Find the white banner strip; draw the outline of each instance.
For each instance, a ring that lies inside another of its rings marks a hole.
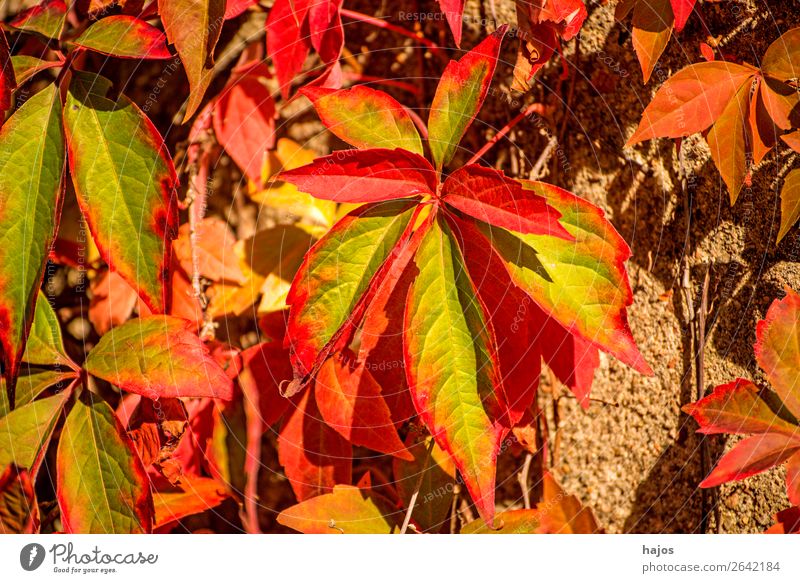
[[[371,580],[379,583],[445,581],[646,581],[673,580],[678,576],[682,582],[800,581],[800,537],[785,535],[608,535],[574,536],[519,535],[481,536],[413,535],[406,536],[242,535],[116,535],[0,536],[0,570],[4,582],[84,580],[137,583],[163,581],[214,581],[232,583],[246,580],[291,582],[348,583]]]

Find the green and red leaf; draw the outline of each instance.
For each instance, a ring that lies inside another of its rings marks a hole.
[[[495,463],[507,421],[505,407],[496,391],[500,378],[493,351],[496,343],[464,263],[461,253],[448,225],[440,219],[430,223],[414,258],[418,273],[409,291],[405,319],[404,354],[408,383],[417,411],[442,449],[448,452],[464,478],[466,486],[482,517],[491,524],[494,513]]]
[[[65,390],[57,395],[34,401],[12,411],[0,419],[0,467],[4,468],[13,463],[22,468],[26,468],[35,476],[45,452],[54,428],[71,393]]]
[[[67,95],[64,117],[72,178],[81,208],[103,259],[133,287],[150,309],[157,313],[165,313],[169,308],[169,286],[171,243],[177,229],[176,176],[172,161],[160,135],[148,118],[133,102],[121,95],[115,103],[105,97],[110,83],[98,76],[76,72]]]
[[[167,59],[172,56],[167,47],[165,34],[155,27],[142,20],[132,16],[120,15],[113,15],[95,22],[72,42],[75,46],[88,50],[115,57],[139,59]]]
[[[13,387],[33,319],[35,303],[49,253],[55,237],[60,213],[65,165],[64,133],[61,124],[61,106],[56,87],[51,85],[28,100],[0,129],[0,173],[3,179],[0,185],[0,304],[0,344],[2,348],[4,369],[13,406]]]
[[[464,134],[481,108],[486,97],[496,65],[503,37],[507,29],[505,24],[470,51],[459,60],[450,62],[443,73],[431,104],[428,123],[429,135],[429,143],[435,166],[438,172],[452,159]]]
[[[69,415],[63,429],[57,452],[57,496],[64,530],[68,533],[118,534],[131,533],[146,533],[151,532],[154,512],[149,482],[144,468],[133,448],[133,444],[116,417],[112,408],[98,397],[87,394],[87,402],[78,399]]]
[[[800,451],[800,437],[789,437],[785,435],[773,433],[767,433],[744,438],[735,445],[732,450],[725,454],[710,474],[700,483],[701,487],[708,488],[717,486],[726,482],[740,480],[747,478],[779,465]]]
[[[318,115],[327,128],[338,137],[357,148],[364,149],[380,148],[385,149],[403,149],[419,155],[423,154],[422,143],[415,125],[406,108],[385,92],[361,85],[347,89],[336,90],[313,87],[305,87],[299,92],[310,99]]]
[[[337,340],[343,328],[350,328],[357,325],[367,292],[376,286],[373,280],[386,270],[407,239],[417,208],[413,201],[392,201],[390,202],[363,206],[345,216],[321,239],[308,252],[295,278],[287,299],[290,309],[288,339],[295,371],[301,376],[311,372],[320,355],[332,341]]]
[[[67,14],[67,6],[64,0],[42,0],[39,4],[22,12],[10,22],[10,26],[15,29],[38,34],[49,40],[59,40],[63,31]]]
[[[194,332],[194,327],[189,321],[171,316],[150,316],[131,320],[109,331],[88,354],[84,367],[91,374],[107,381],[125,390],[153,399],[163,397],[210,397],[230,401],[233,397],[232,382],[224,370],[209,353],[209,349]]]
[[[12,103],[12,94],[16,88],[18,82],[15,75],[15,71],[8,43],[4,31],[0,28],[0,127],[4,120],[6,111],[10,110]]]

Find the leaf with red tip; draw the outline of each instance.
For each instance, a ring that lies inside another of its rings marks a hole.
[[[773,301],[764,319],[758,322],[756,330],[757,341],[754,348],[757,362],[768,378],[772,387],[789,410],[796,418],[800,418],[800,295],[790,288],[786,288],[787,295],[784,299]]]
[[[700,487],[707,488],[714,487],[727,482],[745,479],[781,464],[795,454],[800,451],[800,437],[789,437],[781,434],[767,433],[744,438],[735,445],[732,450],[725,454],[710,474],[700,483]]]
[[[455,44],[459,48],[461,44],[463,21],[463,13],[466,0],[438,0],[441,10],[444,14],[453,35]]]
[[[504,431],[504,407],[495,391],[499,380],[499,373],[493,352],[495,343],[454,237],[446,223],[438,219],[427,229],[413,260],[419,272],[409,291],[406,309],[404,332],[404,355],[409,386],[416,409],[440,446],[451,455],[481,516],[491,524],[494,512],[495,462]]]
[[[560,213],[548,205],[545,199],[530,190],[525,190],[519,181],[506,177],[503,172],[492,168],[472,164],[462,167],[449,175],[442,188],[442,196],[445,203],[473,217],[490,224],[517,232],[552,236],[570,240],[573,238],[558,221]]]
[[[633,298],[624,264],[631,254],[628,246],[598,207],[560,188],[543,183],[526,181],[523,186],[544,197],[562,215],[560,221],[576,240],[570,241],[539,235],[515,235],[501,229],[484,226],[483,231],[502,258],[513,282],[524,290],[543,311],[556,320],[570,333],[575,334],[644,374],[653,374],[651,369],[638,350],[627,321],[627,306],[632,304]]]
[[[154,509],[155,513],[153,525],[154,530],[183,519],[189,516],[201,513],[218,506],[230,496],[224,484],[212,478],[190,477],[182,476],[181,485],[169,490],[160,490],[153,493]]]
[[[777,239],[779,243],[783,238],[796,223],[800,217],[800,169],[794,169],[785,177],[781,193],[781,224]],[[800,148],[800,143],[797,147]]]
[[[740,89],[750,82],[755,73],[752,69],[739,65],[722,61],[696,63],[683,69],[671,77],[660,87],[655,96],[644,112],[638,128],[627,142],[626,147],[657,137],[678,138],[704,131],[714,124]]]
[[[258,74],[248,74],[236,80],[217,97],[213,110],[213,124],[215,135],[226,151],[252,182],[260,185],[262,178],[262,171],[268,151],[275,147],[275,104],[270,91]]]
[[[26,55],[15,55],[11,57],[11,62],[18,87],[40,72],[49,69],[63,66],[65,61],[62,59],[55,61],[50,61]]]
[[[324,494],[302,502],[279,513],[277,520],[280,524],[306,534],[389,534],[398,533],[403,519],[402,512],[392,506],[390,502],[374,492],[347,485],[336,485],[331,493]]]
[[[114,57],[141,59],[167,59],[172,56],[167,47],[165,34],[153,26],[144,21],[132,16],[120,15],[113,15],[95,22],[71,43],[78,47]]]
[[[688,19],[693,11],[695,6],[696,0],[670,0],[674,17],[674,27],[676,32],[681,32],[684,28]]]
[[[417,195],[432,195],[436,190],[435,171],[422,156],[400,149],[370,149],[366,150],[343,150],[328,156],[318,158],[312,163],[302,167],[281,172],[277,179],[293,184],[300,190],[318,198],[343,203],[363,203],[387,201]]]
[[[280,393],[280,387],[284,383],[289,381],[294,377],[288,352],[279,341],[261,343],[251,347],[242,352],[243,369],[239,377],[239,382],[246,397],[252,399],[256,395],[262,425],[264,429],[272,426],[281,418],[289,407],[291,402]]]
[[[0,344],[2,348],[4,371],[8,383],[10,400],[13,404],[13,387],[33,319],[36,300],[51,246],[55,238],[62,197],[65,166],[64,134],[61,125],[60,103],[55,85],[51,85],[29,99],[0,129],[0,271]]]
[[[798,65],[797,56],[800,52],[800,28],[793,28],[774,41],[767,50],[761,62],[761,67],[764,73],[779,80],[784,81],[800,77],[800,65]]]
[[[343,437],[354,445],[367,447],[375,451],[408,460],[413,459],[398,436],[389,409],[381,394],[381,388],[363,364],[355,368],[343,363],[336,357],[332,357],[323,364],[315,378],[314,395],[323,420]]]
[[[80,369],[67,354],[64,347],[59,320],[47,296],[40,291],[36,304],[33,321],[23,357],[23,361],[30,365],[34,365],[70,369],[75,373]]]
[[[184,122],[191,118],[201,105],[203,97],[212,79],[214,64],[214,51],[221,32],[225,16],[225,0],[158,0],[159,11],[169,42],[175,46],[186,71],[190,86],[190,94],[184,118]]]
[[[292,361],[296,371],[301,376],[311,371],[320,354],[345,326],[357,324],[358,308],[362,305],[365,294],[374,285],[373,280],[382,272],[387,261],[396,255],[409,235],[408,231],[417,206],[411,201],[392,201],[385,203],[363,206],[348,214],[309,250],[293,282],[287,301],[290,307],[289,325],[287,339],[292,351]]]
[[[349,484],[352,479],[352,445],[322,421],[312,390],[307,390],[297,399],[292,401],[288,418],[284,422],[278,437],[278,446],[279,460],[298,500],[303,501],[331,491],[336,484]]]
[[[636,3],[633,9],[632,32],[633,45],[643,73],[644,83],[648,82],[657,63],[671,37],[673,26],[675,20],[670,2],[675,0],[645,0]]]
[[[4,31],[0,29],[0,127],[4,120],[5,112],[11,108],[12,102],[12,94],[17,86],[17,80],[15,76],[15,71],[10,53],[10,51]]]
[[[694,403],[684,406],[683,410],[694,417],[699,425],[698,433],[706,434],[729,433],[780,433],[791,437],[797,432],[797,427],[779,415],[780,407],[763,399],[757,386],[744,379],[737,379],[736,381],[716,387],[712,394]]]
[[[148,478],[140,460],[133,450],[133,445],[109,405],[96,396],[87,393],[87,402],[78,400],[69,414],[60,438],[57,456],[57,496],[64,530],[68,533],[95,534],[121,534],[148,533],[152,529],[153,505]]]
[[[57,40],[61,37],[66,20],[67,7],[64,0],[42,0],[39,4],[22,12],[10,22],[10,26],[21,31],[36,33],[48,39]]]
[[[453,157],[463,136],[482,106],[487,94],[493,76],[503,37],[507,29],[505,24],[457,61],[450,61],[441,77],[431,105],[428,124],[429,132],[429,143],[436,169],[440,171]]]
[[[81,208],[104,260],[127,281],[154,312],[163,314],[169,307],[169,289],[167,285],[170,268],[171,242],[177,228],[176,176],[172,161],[159,133],[147,117],[133,102],[122,96],[115,102],[104,97],[111,84],[100,76],[75,71],[66,100],[64,119],[72,178]]]
[[[419,134],[411,117],[405,108],[388,94],[362,85],[358,85],[347,89],[336,90],[313,87],[304,87],[300,92],[310,99],[318,115],[327,128],[338,137],[357,148],[364,149],[378,148],[393,149],[400,148],[420,155],[424,153]]]
[[[226,400],[233,399],[233,389],[231,381],[219,364],[210,356],[209,350],[195,333],[191,322],[171,316],[151,316],[131,320],[107,333],[89,353],[84,365],[86,371],[125,390],[151,398],[162,397],[211,397]]]
[[[768,529],[764,534],[800,534],[800,507],[795,506],[779,512],[774,516],[777,523]]]
[[[735,204],[749,170],[747,160],[747,153],[750,149],[748,123],[751,87],[750,83],[745,83],[726,107],[709,132],[706,138],[711,151],[711,155],[729,191],[731,205]]]

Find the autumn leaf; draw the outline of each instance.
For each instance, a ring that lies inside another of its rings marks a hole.
[[[49,252],[55,236],[62,195],[65,164],[64,134],[61,125],[60,104],[56,87],[51,85],[29,99],[0,129],[0,173],[4,177],[0,187],[0,239],[3,243],[0,247],[0,342],[2,346],[4,373],[8,383],[9,399],[13,407],[14,384],[25,348],[28,332],[33,322],[34,308]]]
[[[134,288],[152,311],[163,314],[169,307],[168,277],[170,272],[171,241],[177,229],[177,206],[175,198],[177,179],[171,159],[160,135],[151,122],[135,104],[121,95],[116,102],[104,97],[111,83],[99,77],[86,73],[76,73],[70,86],[64,110],[64,118],[71,175],[82,211],[104,260]]]
[[[32,534],[39,531],[39,511],[32,480],[28,471],[11,464],[0,475],[0,534]]]
[[[70,395],[70,391],[62,391],[60,394],[31,402],[12,411],[0,419],[0,467],[4,468],[13,463],[22,468],[27,468],[35,477],[56,424]]]
[[[183,121],[190,119],[199,108],[213,75],[214,59],[214,50],[221,33],[226,11],[225,0],[158,0],[159,11],[169,42],[174,45],[184,66],[190,85],[190,95]]]
[[[150,532],[152,528],[153,504],[148,480],[141,462],[133,449],[133,445],[108,404],[94,396],[87,396],[86,401],[78,399],[68,416],[59,442],[56,465],[57,473],[57,494],[62,522],[67,533],[117,534]]]
[[[107,333],[88,354],[84,367],[91,374],[107,381],[123,389],[149,398],[166,397],[211,397],[224,400],[232,400],[233,390],[231,381],[219,364],[210,356],[208,347],[200,340],[187,320],[171,316],[151,316],[131,320]]]
[[[75,46],[114,57],[141,59],[167,59],[172,56],[167,48],[165,35],[155,27],[142,20],[132,16],[120,15],[112,15],[95,22],[84,31],[79,37],[72,41]]]
[[[18,30],[38,34],[46,39],[59,40],[62,34],[66,20],[67,12],[67,6],[64,0],[41,0],[40,3],[23,11],[9,23],[11,27]]]
[[[4,31],[0,30],[0,121],[4,120],[6,111],[10,110],[12,103],[12,94],[16,88],[18,83],[8,43]]]

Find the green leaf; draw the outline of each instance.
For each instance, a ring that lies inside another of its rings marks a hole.
[[[110,330],[89,353],[84,364],[85,371],[123,389],[153,399],[168,397],[208,397],[231,400],[233,396],[232,382],[194,331],[192,323],[181,318],[169,316],[151,316],[131,320]]]
[[[51,85],[27,101],[0,129],[0,253],[0,337],[6,374],[11,390],[24,352],[27,335],[33,320],[34,307],[50,249],[55,236],[62,192],[65,161],[64,136],[61,126],[60,104],[56,87]]]
[[[121,15],[114,15],[102,19],[93,23],[76,39],[71,43],[81,48],[90,50],[107,55],[126,58],[163,59],[171,58],[171,54],[167,48],[165,35],[155,27],[140,19],[133,16]]]
[[[293,365],[304,374],[311,371],[319,354],[342,327],[349,321],[359,301],[368,289],[375,275],[390,256],[406,233],[417,206],[413,201],[391,201],[383,203],[362,206],[344,217],[320,240],[309,251],[293,282],[287,301],[290,306],[288,337],[293,353]]]
[[[33,323],[23,357],[24,362],[32,365],[49,366],[65,366],[75,370],[80,370],[67,355],[63,343],[60,323],[47,297],[40,290],[35,310]]]
[[[652,370],[639,352],[628,325],[626,308],[634,301],[624,264],[631,254],[627,245],[599,208],[560,188],[543,183],[525,181],[523,186],[545,197],[549,205],[561,213],[560,222],[576,240],[570,241],[543,235],[523,235],[484,225],[483,230],[492,245],[502,258],[513,281],[521,288],[544,310],[569,331],[583,338],[644,374],[652,374]]]
[[[190,86],[190,95],[184,118],[184,122],[193,116],[201,104],[204,95],[213,77],[214,51],[224,23],[225,0],[158,0],[159,11],[169,42],[175,46],[186,71]]]
[[[492,354],[494,344],[473,285],[466,271],[460,252],[449,228],[443,221],[435,221],[427,231],[413,260],[419,272],[408,293],[404,331],[405,364],[410,389],[416,409],[439,445],[452,456],[482,517],[491,524],[494,512],[495,461],[504,430],[501,423],[502,407],[495,392],[498,372]]]
[[[21,85],[38,73],[44,70],[62,66],[64,61],[48,61],[36,57],[25,55],[13,55],[11,59],[17,84]]]
[[[150,121],[133,102],[121,95],[116,103],[104,97],[111,83],[99,76],[76,72],[68,92],[64,116],[72,178],[80,205],[103,259],[133,287],[150,309],[159,314],[168,310],[168,280],[172,239],[177,231],[177,211],[174,191],[177,183],[174,167],[161,137]]]
[[[57,494],[64,530],[68,533],[117,534],[150,532],[153,515],[153,505],[148,478],[131,442],[110,406],[99,398],[87,393],[87,402],[78,400],[67,418],[58,447],[57,458]]]
[[[303,88],[300,92],[311,100],[318,115],[327,128],[345,142],[362,149],[377,148],[393,149],[400,148],[423,155],[422,143],[412,118],[402,105],[386,93],[361,85],[347,89],[335,90],[312,87]]]
[[[17,379],[15,406],[18,409],[33,401],[46,390],[55,386],[77,378],[77,373],[71,369],[66,370],[58,368],[54,370],[23,366]],[[6,394],[5,380],[0,379],[0,418],[6,416],[11,410]]]
[[[70,391],[64,391],[58,395],[35,401],[12,411],[0,420],[0,467],[4,468],[14,462],[19,468],[27,468],[35,475],[39,461],[46,448],[56,422],[69,395]]]
[[[399,532],[403,516],[401,512],[393,508],[389,502],[373,492],[348,485],[337,485],[331,493],[320,495],[300,503],[281,512],[277,519],[280,524],[306,534],[391,534]]]
[[[443,73],[431,104],[429,119],[429,143],[435,166],[438,171],[452,159],[464,134],[481,108],[487,94],[495,68],[503,37],[508,27],[502,26],[459,60],[450,62]]]

